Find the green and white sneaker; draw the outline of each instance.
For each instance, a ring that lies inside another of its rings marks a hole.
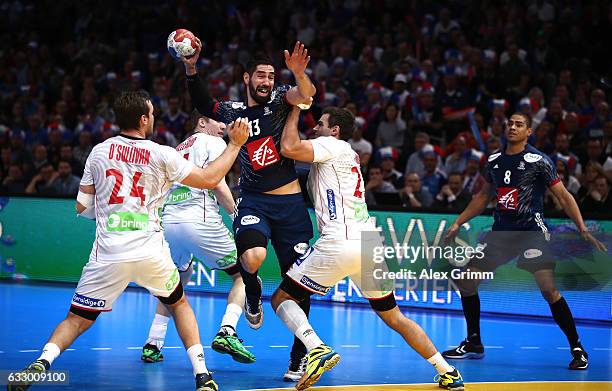
[[[247,364],[253,363],[256,361],[256,357],[243,346],[242,341],[236,334],[231,335],[226,332],[220,331],[215,337],[211,345],[212,349],[221,354],[229,354],[234,361]]]
[[[160,350],[157,346],[153,344],[147,343],[143,348],[141,358],[142,361],[146,363],[153,363],[163,361],[164,357]]]

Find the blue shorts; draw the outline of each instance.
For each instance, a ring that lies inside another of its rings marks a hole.
[[[282,274],[284,275],[298,257],[306,251],[313,236],[313,229],[311,220],[301,193],[285,195],[274,195],[258,193],[251,193],[243,191],[237,205],[238,212],[233,224],[233,231],[236,238],[243,232],[253,229],[263,234],[271,243],[277,255]]]

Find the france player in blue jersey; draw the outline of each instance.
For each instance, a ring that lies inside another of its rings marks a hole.
[[[211,97],[198,76],[196,65],[202,45],[196,38],[197,51],[192,57],[183,59],[186,69],[188,87],[194,106],[205,116],[227,123],[239,117],[248,118],[251,131],[249,139],[241,150],[237,159],[241,167],[240,183],[240,198],[237,202],[237,212],[233,225],[241,275],[245,284],[246,299],[245,304],[245,317],[252,328],[257,329],[263,324],[263,312],[261,302],[261,281],[256,273],[265,259],[269,239],[275,250],[283,277],[298,257],[306,251],[313,235],[311,221],[303,199],[293,160],[284,157],[281,153],[280,139],[286,119],[293,106],[311,102],[316,90],[305,72],[310,58],[303,44],[297,42],[291,54],[285,49],[285,62],[288,69],[293,73],[297,86],[282,85],[275,88],[275,71],[272,61],[266,57],[256,57],[249,63],[243,77],[247,95],[246,101],[232,101],[218,102]],[[302,376],[305,365],[306,348],[296,337],[292,350],[289,368],[284,377],[286,381],[297,381]],[[310,301],[300,303],[305,313],[309,313]]]
[[[574,198],[566,189],[557,174],[555,166],[547,156],[526,143],[532,132],[529,116],[516,112],[509,119],[506,130],[507,144],[489,156],[485,177],[487,181],[480,193],[475,196],[467,207],[450,227],[445,238],[447,243],[453,240],[462,225],[482,213],[493,196],[497,199],[492,231],[485,237],[484,259],[471,261],[468,269],[473,272],[492,272],[499,266],[518,257],[517,266],[532,273],[544,298],[548,302],[554,319],[568,339],[572,355],[569,369],[579,370],[588,368],[588,356],[581,344],[570,308],[555,286],[554,273],[554,264],[548,242],[550,237],[543,215],[544,194],[547,188],[556,196],[565,212],[575,223],[583,238],[600,251],[606,251],[606,247],[589,233]],[[480,300],[478,294],[479,279],[455,281],[460,288],[463,310],[468,330],[468,337],[456,348],[442,353],[447,358],[461,359],[468,358],[481,358],[485,355],[480,334]]]

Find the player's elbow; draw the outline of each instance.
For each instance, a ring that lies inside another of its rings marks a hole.
[[[294,159],[295,157],[299,152],[299,144],[291,143],[287,143],[289,142],[283,143],[281,141],[281,155],[286,158],[290,159]]]

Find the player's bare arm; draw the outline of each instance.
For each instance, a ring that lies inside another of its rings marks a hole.
[[[213,189],[215,196],[219,203],[229,215],[233,215],[235,208],[235,203],[231,192],[225,180],[226,179],[222,179],[217,186]]]
[[[292,88],[287,92],[286,97],[287,100],[290,104],[295,105],[307,103],[311,97],[315,95],[316,89],[310,79],[305,72],[307,66],[310,60],[310,56],[308,56],[308,51],[301,42],[297,41],[291,54],[286,49],[284,52],[285,60],[287,68],[293,73],[297,86]]]
[[[247,118],[240,118],[230,123],[228,133],[230,141],[222,154],[208,165],[204,168],[195,167],[191,172],[181,183],[188,186],[205,189],[211,189],[215,188],[231,168],[242,146],[247,140],[249,136],[249,127]]]
[[[284,157],[305,162],[313,162],[314,158],[314,152],[312,144],[309,140],[301,140],[298,131],[298,123],[300,111],[299,107],[293,106],[292,110],[288,115],[281,138],[281,153]]]
[[[590,234],[584,222],[578,206],[574,198],[565,187],[561,181],[560,181],[553,185],[550,189],[554,196],[556,197],[564,211],[572,220],[578,228],[583,238],[594,246],[597,250],[606,252],[607,250],[605,245]]]
[[[94,185],[80,185],[76,203],[75,207],[78,215],[91,219],[95,219],[95,189]]]
[[[451,242],[458,233],[461,226],[462,225],[470,220],[474,217],[480,215],[485,210],[487,205],[491,199],[491,191],[492,187],[491,183],[486,182],[479,193],[474,196],[464,211],[459,215],[455,221],[449,228],[445,236],[445,243]]]

